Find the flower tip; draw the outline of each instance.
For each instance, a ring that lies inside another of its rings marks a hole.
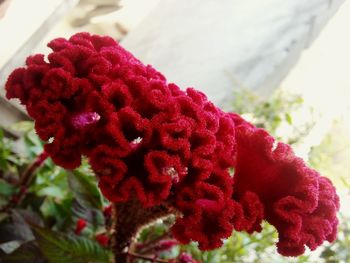
[[[75,234],[80,235],[80,233],[84,230],[87,225],[87,223],[84,219],[80,218],[80,220],[79,218],[76,224],[75,233]]]
[[[105,234],[103,233],[101,234],[99,234],[95,236],[96,241],[102,246],[105,247],[107,247],[109,243],[110,238]]]

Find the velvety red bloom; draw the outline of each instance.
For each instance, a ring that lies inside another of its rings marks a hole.
[[[248,123],[242,122],[236,129],[237,151],[234,180],[234,199],[239,200],[248,193],[254,193],[263,205],[264,215],[261,219],[265,219],[276,228],[279,234],[279,240],[277,244],[279,253],[288,256],[294,256],[302,254],[305,249],[305,245],[314,250],[326,240],[331,242],[335,240],[338,221],[335,214],[339,208],[339,200],[334,188],[328,179],[319,175],[316,171],[306,166],[303,160],[295,156],[290,146],[283,143],[278,143],[264,130],[255,128]]]
[[[36,55],[28,58],[26,67],[14,71],[9,78],[6,87],[8,98],[19,98],[35,121],[36,130],[41,139],[47,142],[45,149],[56,163],[68,169],[74,169],[80,165],[82,155],[87,156],[98,177],[101,190],[111,202],[124,202],[136,197],[147,207],[159,204],[184,183],[186,177],[190,177],[187,184],[199,179],[208,180],[214,168],[223,173],[232,162],[231,157],[234,151],[234,130],[232,120],[206,99],[205,95],[193,89],[182,91],[174,84],[168,84],[163,76],[151,67],[144,65],[110,38],[81,33],[73,36],[68,41],[62,38],[51,41],[48,46],[54,51],[48,55],[49,62],[45,61],[43,55]]]
[[[205,250],[220,247],[222,244],[222,240],[231,236],[233,228],[233,223],[231,219],[235,212],[235,203],[218,187],[208,183],[200,182],[193,186],[184,187],[178,195],[176,202],[176,207],[183,213],[183,217],[178,219],[172,229],[174,235],[181,243],[188,243],[192,240],[198,242],[200,249]],[[232,184],[227,185],[232,189]]]
[[[83,219],[80,218],[76,223],[75,232],[75,234],[80,235],[80,233],[84,230],[87,225],[87,222]]]
[[[177,210],[180,215],[172,229],[174,236],[182,243],[197,241],[202,250],[214,249],[222,245],[222,240],[230,236],[233,230],[252,232],[261,230],[260,223],[265,219],[279,231],[278,251],[284,255],[298,255],[303,253],[305,244],[313,250],[325,240],[332,241],[335,237],[337,224],[336,213],[339,207],[339,202],[333,186],[328,180],[306,166],[302,160],[296,157],[288,145],[281,143],[275,145],[275,141],[266,131],[256,128],[236,114],[223,112],[209,101],[204,94],[191,88],[182,91],[174,84],[169,84],[162,74],[140,62],[111,38],[80,32],[69,39],[58,38],[47,44],[52,50],[46,62],[43,55],[35,55],[28,58],[25,67],[17,69],[10,75],[6,84],[7,98],[18,98],[35,121],[35,128],[40,138],[46,142],[45,149],[55,163],[67,169],[74,169],[80,165],[82,156],[86,156],[99,180],[99,187],[108,200],[117,203],[138,199],[146,208],[162,204]],[[235,172],[230,174],[232,167]]]

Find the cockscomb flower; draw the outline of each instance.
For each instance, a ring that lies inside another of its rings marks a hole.
[[[275,226],[279,234],[279,239],[277,246],[279,253],[288,256],[296,256],[302,254],[305,250],[305,245],[314,250],[326,240],[330,242],[335,241],[338,222],[336,214],[339,208],[339,200],[334,187],[328,179],[319,175],[316,171],[306,166],[303,160],[295,156],[290,146],[283,143],[278,143],[264,130],[258,129],[241,119],[236,114],[231,114],[236,124],[236,134],[237,150],[234,181],[234,199],[238,200],[247,193],[255,193],[264,207],[264,219]]]
[[[167,83],[165,77],[150,66],[145,66],[111,38],[79,32],[68,40],[61,38],[52,41],[47,45],[53,50],[45,61],[44,55],[35,55],[28,58],[25,67],[17,69],[11,74],[6,84],[7,98],[18,98],[35,122],[35,129],[40,138],[46,142],[45,149],[55,163],[67,169],[74,169],[80,165],[82,156],[86,156],[99,180],[99,186],[102,192],[111,202],[120,204],[138,201],[147,209],[168,207],[179,215],[172,229],[174,236],[182,243],[197,241],[202,250],[214,249],[222,245],[223,240],[231,235],[233,230],[252,232],[261,230],[262,219],[275,226],[279,234],[278,250],[281,254],[294,256],[303,253],[305,244],[313,250],[325,240],[334,241],[337,224],[336,213],[339,207],[338,198],[331,183],[315,171],[307,167],[301,159],[295,157],[290,147],[282,143],[274,144],[274,139],[264,130],[258,129],[235,114],[225,113],[210,102],[203,93],[190,88],[183,91],[174,84]]]
[[[192,89],[181,91],[176,85],[167,83],[164,77],[150,66],[145,66],[117,44],[113,39],[81,33],[73,36],[69,40],[55,39],[47,45],[53,50],[46,63],[43,55],[36,55],[27,59],[26,67],[15,70],[10,76],[6,85],[8,98],[18,98],[26,107],[30,116],[35,120],[35,128],[41,139],[47,142],[45,150],[57,164],[68,169],[74,169],[80,165],[82,154],[88,157],[93,169],[99,178],[100,189],[111,202],[124,202],[136,197],[146,206],[152,206],[160,203],[169,197],[170,193],[190,175],[189,181],[207,179],[214,168],[224,171],[231,162],[234,149],[234,130],[232,121],[222,112],[206,99],[205,95]]]

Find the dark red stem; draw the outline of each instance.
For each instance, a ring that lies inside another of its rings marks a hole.
[[[158,237],[143,244],[142,248],[141,248],[137,251],[142,254],[145,254],[153,250],[156,245],[162,240],[167,238],[171,236],[169,232],[167,232],[162,235]]]
[[[167,263],[171,262],[170,260],[160,259],[149,256],[147,256],[131,252],[128,252],[127,255],[128,258],[136,258],[151,261],[149,262],[162,263]]]
[[[11,199],[7,205],[1,209],[1,212],[6,212],[10,210],[12,208],[18,206],[24,198],[27,192],[27,189],[31,183],[35,176],[35,171],[39,168],[41,167],[45,160],[49,157],[47,153],[45,151],[38,155],[37,157],[32,164],[29,165],[25,170],[21,176],[18,184],[19,192],[13,195]]]

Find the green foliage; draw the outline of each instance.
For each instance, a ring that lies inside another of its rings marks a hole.
[[[64,234],[61,232],[55,232],[48,229],[33,226],[32,229],[35,236],[40,249],[49,261],[51,263],[65,263],[69,262],[82,263],[106,263],[110,262],[111,255],[107,250],[102,247],[97,243],[88,238],[83,237]]]
[[[342,214],[341,213],[340,218],[341,218],[337,240],[333,243],[327,246],[325,246],[322,252],[320,257],[326,262],[329,263],[334,263],[332,262],[339,263],[346,262],[346,263],[350,262],[350,255],[349,251],[350,245],[350,217]]]
[[[297,263],[310,262],[308,256],[299,257],[294,259],[288,258],[284,258],[277,253],[274,245],[277,241],[278,237],[276,230],[270,225],[266,223],[263,223],[263,229],[261,233],[255,233],[252,235],[245,232],[234,232],[231,237],[224,241],[223,247],[219,249],[211,251],[201,252],[195,243],[186,246],[182,246],[181,250],[193,255],[195,259],[203,263],[230,263],[234,262],[241,263],[246,262],[253,263],[268,262],[289,263],[293,262]]]
[[[17,249],[12,253],[11,254],[7,254],[3,252],[0,251],[0,262],[13,263],[47,263],[47,261],[42,254],[40,250],[37,246],[34,241],[24,243]]]
[[[104,203],[103,197],[97,187],[96,180],[86,162],[78,169],[74,171],[67,171],[55,165],[49,158],[35,173],[35,178],[30,183],[24,199],[16,208],[9,211],[0,213],[0,262],[32,263],[63,262],[98,262],[110,262],[110,250],[102,247],[94,240],[95,235],[106,231],[102,211]],[[24,133],[20,140],[16,141],[5,137],[0,129],[0,209],[6,205],[15,194],[19,192],[18,185],[21,179],[21,175],[25,169],[43,150],[43,144],[33,130],[33,124],[29,122],[23,122],[11,127]],[[84,219],[89,223],[79,237],[73,234],[76,221],[80,218]]]
[[[332,179],[332,181],[336,184],[337,188],[343,188],[350,189],[350,166],[349,162],[350,156],[350,136],[348,132],[342,123],[338,121],[334,121],[328,133],[324,137],[320,144],[312,148],[309,154],[309,162],[311,166],[316,167],[319,172],[324,175]]]
[[[138,241],[141,243],[146,243],[156,239],[165,235],[166,235],[169,228],[175,221],[175,218],[172,217],[164,221],[161,221],[146,228],[139,234]]]
[[[12,149],[14,145],[13,141],[5,136],[4,132],[0,127],[0,173],[1,177],[5,177],[11,174],[14,174],[18,172],[17,168],[23,164],[22,160],[21,159],[18,155],[14,154],[13,153]]]
[[[68,178],[69,188],[73,192],[75,199],[73,200],[72,209],[73,215],[77,218],[81,218],[91,223],[92,227],[96,230],[100,229],[100,227],[104,225],[104,218],[102,212],[104,204],[104,200],[97,186],[96,177],[89,173],[83,173],[82,170],[88,171],[88,167],[83,165],[80,169],[75,171],[69,172]]]
[[[102,209],[103,205],[102,198],[100,192],[97,187],[97,183],[94,176],[89,176],[77,170],[69,173],[68,178],[69,186],[74,192],[76,198],[81,204],[98,209]]]
[[[15,187],[12,185],[1,179],[0,180],[0,196],[6,197],[10,197],[11,195],[15,193]]]
[[[7,167],[7,159],[10,153],[10,149],[8,148],[9,146],[6,142],[5,138],[4,137],[4,133],[1,129],[0,132],[0,168],[2,169],[6,169]]]
[[[271,97],[265,99],[258,96],[249,90],[243,89],[234,92],[234,99],[231,110],[241,115],[258,127],[266,129],[267,131],[278,139],[287,143],[292,144],[298,142],[301,137],[305,136],[314,125],[314,121],[310,121],[301,125],[297,123],[294,116],[303,106],[303,100],[301,96],[289,94],[281,90],[277,90]],[[304,109],[312,116],[313,112],[312,109]]]
[[[350,137],[346,127],[338,120],[333,122],[333,124],[328,132],[319,145],[312,148],[309,154],[309,161],[311,166],[316,167],[320,172],[322,174],[330,178],[335,184],[339,192],[346,192],[342,194],[345,195],[350,196],[350,166],[349,162],[350,154]],[[320,256],[325,262],[335,263],[346,262],[350,262],[350,255],[349,251],[350,243],[350,217],[348,211],[343,208],[343,212],[339,212],[340,221],[337,239],[334,243],[324,246]]]

